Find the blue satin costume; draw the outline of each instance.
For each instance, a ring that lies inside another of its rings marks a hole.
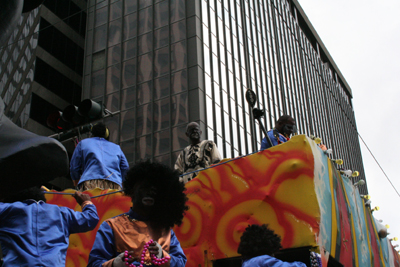
[[[120,230],[115,230],[116,235],[108,222],[104,221],[99,228],[98,232],[97,232],[95,241],[89,256],[89,260],[88,267],[112,266],[112,260],[124,251],[118,251],[118,247],[126,247],[126,244],[121,244],[121,234],[127,242],[137,243],[134,239],[140,238],[140,236],[130,228],[130,224],[128,227],[120,226]],[[166,251],[171,258],[169,264],[170,267],[184,267],[187,261],[186,257],[173,230],[169,230],[168,236],[170,236],[170,240],[167,245],[170,248]],[[143,225],[146,225],[144,217],[143,219],[131,209],[129,212],[115,217],[109,220],[115,219],[120,221],[124,221],[122,217],[128,217],[132,219],[137,223],[139,222]],[[133,262],[135,266],[139,266],[140,262]],[[158,240],[151,236],[150,237],[157,241]],[[134,250],[126,248],[128,250]],[[144,266],[148,266],[145,263]],[[138,252],[140,255],[141,251]]]
[[[91,204],[85,206],[82,212],[77,212],[66,207],[60,207],[40,201],[27,200],[23,202],[5,203],[0,203],[0,239],[4,262],[3,266],[19,266],[23,267],[46,266],[50,267],[59,266],[65,266],[66,253],[68,247],[70,234],[89,231],[95,228],[99,220],[98,214],[95,206]]]
[[[276,137],[275,138],[273,131],[275,130],[271,130],[267,132],[268,136],[270,139],[272,143],[272,146],[274,146],[278,145],[278,141]],[[260,150],[263,150],[271,147],[266,137],[265,137],[262,139],[261,146]],[[284,143],[288,141],[282,134],[279,134],[279,139],[280,143]]]
[[[115,183],[122,187],[122,182],[129,167],[127,160],[119,145],[113,143],[99,137],[91,137],[83,140],[79,142],[74,151],[70,164],[70,172],[72,180],[79,180],[79,184],[86,181],[94,179],[105,179]]]

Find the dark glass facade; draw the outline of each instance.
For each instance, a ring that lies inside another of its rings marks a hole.
[[[120,143],[130,163],[143,158],[151,158],[173,166],[178,153],[189,143],[185,135],[186,124],[191,121],[199,121],[204,137],[215,141],[224,157],[228,158],[251,153],[259,148],[263,135],[258,124],[254,125],[249,107],[244,96],[247,88],[252,89],[258,96],[258,108],[265,109],[264,126],[271,130],[280,114],[288,114],[294,117],[298,125],[299,133],[321,137],[326,146],[333,149],[333,158],[344,158],[344,169],[358,170],[361,174],[357,179],[364,178],[363,167],[352,103],[351,90],[296,0],[192,0],[132,0],[96,1],[92,0],[89,4],[84,76],[84,96],[104,102],[109,110],[122,112],[110,119],[112,141]]]
[[[6,104],[6,114],[19,125],[42,134],[51,134],[45,123],[48,111],[55,109],[61,110],[69,104],[77,104],[81,99],[91,98],[104,104],[108,110],[119,113],[106,119],[111,131],[111,141],[120,144],[131,164],[143,158],[150,158],[172,166],[181,150],[189,144],[184,131],[188,122],[198,121],[203,131],[203,138],[214,140],[225,158],[248,154],[259,149],[263,135],[258,124],[254,124],[250,108],[245,99],[246,89],[254,90],[258,98],[257,107],[265,110],[264,127],[271,129],[280,115],[289,114],[295,118],[300,133],[321,137],[326,146],[333,149],[332,158],[344,158],[344,169],[358,170],[361,174],[356,180],[365,179],[352,103],[351,89],[296,0],[109,0],[83,0],[61,1],[46,0],[41,7],[22,17],[18,28],[10,38],[9,43],[0,50],[0,93]],[[367,188],[363,185],[361,192],[366,194]]]
[[[0,48],[0,94],[6,105],[5,114],[18,125],[36,133],[44,135],[49,135],[53,133],[46,123],[46,119],[50,111],[61,110],[70,104],[76,104],[80,102],[82,93],[82,83],[83,65],[86,24],[86,14],[87,2],[83,0],[73,0],[69,1],[59,0],[46,0],[42,5],[30,12],[22,15],[18,25],[9,39],[7,44]]]
[[[93,1],[89,4],[84,83],[84,96],[103,102],[109,110],[116,111],[121,110],[120,114],[108,119],[107,123],[111,128],[111,140],[120,144],[131,164],[142,158],[152,158],[170,165],[176,160],[176,152],[181,150],[187,143],[184,133],[186,125],[189,121],[188,62],[187,47],[186,0],[162,1],[109,1]]]
[[[13,122],[20,126],[24,126],[27,122],[29,118],[31,91],[32,83],[34,79],[35,57],[34,52],[38,44],[39,12],[37,8],[31,12],[22,16],[18,23],[18,27],[9,38],[7,45],[0,48],[0,56],[1,60],[0,69],[0,95],[6,105],[5,112],[6,116],[12,118]]]

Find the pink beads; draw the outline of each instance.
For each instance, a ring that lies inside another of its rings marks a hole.
[[[167,263],[170,259],[170,257],[169,256],[159,259],[153,254],[150,255],[151,261],[151,263],[157,266],[160,265]],[[144,245],[144,248],[141,255],[140,263],[139,267],[143,267],[144,262],[145,264],[145,259],[146,253],[150,245],[151,244],[155,242],[151,239]],[[128,259],[133,257],[127,253],[129,252],[127,251],[125,251],[124,256],[125,265],[129,266],[130,267],[134,267],[136,266],[132,263],[133,264],[129,264]]]

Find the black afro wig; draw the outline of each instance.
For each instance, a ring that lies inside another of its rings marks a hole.
[[[253,224],[248,226],[242,236],[239,245],[238,249],[238,253],[241,254],[244,259],[247,259],[263,255],[269,255],[271,256],[281,248],[281,238],[272,230],[267,227],[269,226],[265,224],[261,225],[262,226]]]
[[[156,227],[165,228],[172,228],[175,224],[179,226],[182,222],[185,212],[189,208],[186,204],[187,198],[185,191],[186,189],[183,183],[179,181],[179,173],[167,166],[157,162],[151,162],[149,160],[138,163],[129,170],[123,183],[123,187],[125,194],[134,198],[134,189],[135,185],[143,182],[147,185],[156,187],[157,193],[153,211],[149,218],[149,219]]]

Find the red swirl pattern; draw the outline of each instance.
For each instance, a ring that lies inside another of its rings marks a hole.
[[[188,259],[186,267],[198,267],[213,266],[213,260],[236,257],[241,235],[249,224],[268,224],[282,239],[282,248],[318,247],[317,237],[323,238],[319,244],[328,244],[332,241],[335,248],[332,252],[327,250],[323,256],[323,266],[327,266],[328,254],[347,266],[357,266],[357,251],[351,246],[360,242],[353,238],[350,222],[349,205],[346,201],[346,193],[340,181],[340,175],[334,171],[329,176],[314,182],[315,176],[319,177],[318,169],[324,164],[312,148],[312,141],[304,136],[295,136],[289,142],[243,158],[234,159],[200,172],[197,178],[186,184],[189,208],[180,227],[175,227],[174,230]],[[120,193],[92,199],[97,208],[100,220],[96,229],[87,233],[71,235],[66,264],[72,267],[85,266],[99,226],[104,220],[128,211],[131,206],[131,200]],[[371,251],[374,265],[381,265],[382,251],[373,223],[371,212],[367,210],[367,225],[370,235]],[[64,195],[45,195],[49,203],[65,206],[80,211],[80,207],[72,196]],[[317,199],[316,184],[329,182],[333,183],[326,199]],[[92,196],[96,196],[114,191],[97,189],[85,192]],[[324,224],[325,229],[331,229],[333,233],[320,236],[320,223]],[[394,262],[394,266],[399,266],[399,257],[392,246]],[[323,221],[320,217],[332,212],[333,219]],[[330,199],[332,199],[335,209],[329,211]],[[325,204],[321,214],[320,203]],[[75,190],[65,190],[69,194]],[[331,198],[330,194],[336,197]]]
[[[186,266],[192,267],[205,266],[205,259],[209,262],[218,259],[238,256],[237,249],[241,235],[246,227],[250,224],[259,224],[268,223],[282,238],[282,248],[292,248],[310,245],[316,245],[315,237],[319,229],[319,208],[314,189],[313,179],[314,173],[314,161],[311,149],[305,142],[303,138],[299,140],[290,142],[284,146],[275,147],[247,157],[231,161],[199,173],[197,178],[186,184],[190,208],[185,217],[182,226],[174,229],[189,260]]]

